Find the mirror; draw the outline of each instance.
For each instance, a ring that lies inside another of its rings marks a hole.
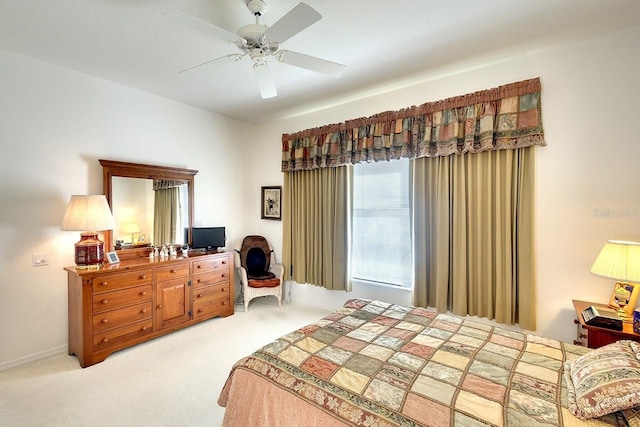
[[[193,221],[194,178],[197,170],[132,163],[100,159],[99,161],[103,168],[103,190],[114,216],[116,230],[105,232],[104,241],[108,252],[116,249],[116,242],[120,243],[117,247],[121,259],[130,257],[124,252],[131,252],[131,257],[147,255],[145,249],[149,244],[161,245],[170,241],[155,242],[158,238],[162,240],[175,239],[172,243],[181,243],[184,239],[184,229],[187,229],[187,243],[191,243],[191,229]],[[158,216],[164,217],[165,227],[154,231]],[[176,211],[170,207],[172,203],[180,206],[181,215],[168,214]],[[167,227],[171,228],[171,232],[167,231]]]

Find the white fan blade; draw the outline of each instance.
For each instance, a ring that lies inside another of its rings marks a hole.
[[[261,96],[264,99],[271,98],[277,96],[277,93],[275,85],[275,81],[268,63],[264,62],[265,63],[254,63],[254,69],[255,75],[257,79],[260,90]]]
[[[245,42],[245,40],[239,36],[213,24],[196,17],[188,14],[182,11],[171,11],[166,14],[176,20],[202,31],[206,32],[217,38],[235,43],[240,42]]]
[[[219,65],[225,64],[227,63],[239,61],[245,55],[239,54],[232,54],[217,58],[216,58],[194,66],[188,68],[177,73],[181,74],[195,69],[201,67],[212,64]]]
[[[306,4],[301,2],[295,7],[270,27],[264,34],[267,39],[274,42],[282,43],[322,18],[322,16],[317,11]]]
[[[279,61],[284,63],[335,77],[340,77],[345,68],[345,65],[300,53],[286,50],[281,50],[277,52],[276,57]]]

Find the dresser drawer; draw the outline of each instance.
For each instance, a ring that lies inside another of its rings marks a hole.
[[[220,314],[229,309],[230,301],[230,289],[228,284],[223,284],[219,285],[211,286],[193,290],[193,317],[195,318],[211,316],[214,314]]]
[[[150,269],[130,271],[94,276],[92,283],[94,293],[105,292],[128,287],[151,283],[152,281],[152,270]]]
[[[157,281],[160,281],[189,275],[189,263],[181,263],[162,267],[158,267],[156,271],[156,277]]]
[[[93,339],[93,345],[94,351],[98,351],[113,347],[117,347],[127,342],[142,336],[150,334],[153,332],[152,323],[152,319],[148,319],[143,321],[131,324],[114,329],[94,334]]]
[[[230,278],[229,269],[221,269],[199,274],[193,276],[193,285],[194,289],[198,289],[204,287],[219,283],[228,283]]]
[[[209,286],[193,290],[193,299],[195,303],[199,300],[206,300],[218,298],[222,296],[229,298],[229,288],[228,284],[220,284],[222,285]]]
[[[101,313],[93,317],[93,332],[95,333],[100,332],[147,319],[151,319],[152,315],[152,303],[149,299],[149,301],[139,304]]]
[[[193,273],[195,274],[221,269],[229,270],[229,260],[227,256],[219,256],[221,257],[212,258],[204,260],[197,260],[193,262]]]
[[[94,313],[102,312],[112,310],[126,306],[135,304],[152,299],[152,284],[132,288],[128,288],[106,293],[102,293],[93,295],[93,309]]]
[[[200,298],[195,298],[193,306],[193,317],[196,321],[206,317],[212,317],[231,314],[233,308],[229,301],[229,295],[217,294],[215,296],[211,296]]]

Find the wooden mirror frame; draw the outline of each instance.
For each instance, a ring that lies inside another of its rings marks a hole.
[[[112,177],[118,177],[152,179],[179,180],[188,182],[188,243],[191,243],[191,232],[193,225],[194,199],[194,178],[198,171],[189,169],[151,165],[99,159],[99,161],[103,168],[103,192],[107,200],[112,211],[113,186]],[[122,249],[118,251],[121,259],[135,258],[141,256],[147,256],[150,249],[146,248],[140,249]],[[107,230],[104,235],[104,241],[106,252],[113,250],[113,230]]]

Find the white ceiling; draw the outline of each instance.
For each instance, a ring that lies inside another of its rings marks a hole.
[[[271,60],[278,91],[277,98],[261,100],[250,62],[247,58],[238,62],[177,74],[182,70],[214,58],[238,52],[237,47],[175,20],[167,12],[181,10],[233,32],[242,25],[254,23],[255,19],[246,7],[246,0],[0,0],[0,48],[239,119],[255,123],[288,116],[296,111],[317,108],[387,87],[391,83],[454,63],[470,65],[502,56],[542,49],[551,45],[585,39],[615,30],[640,24],[640,0],[304,0],[324,16],[321,20],[283,43],[281,47],[347,65],[344,74],[337,79]],[[299,0],[266,0],[270,8],[259,21],[270,26],[296,5]]]

